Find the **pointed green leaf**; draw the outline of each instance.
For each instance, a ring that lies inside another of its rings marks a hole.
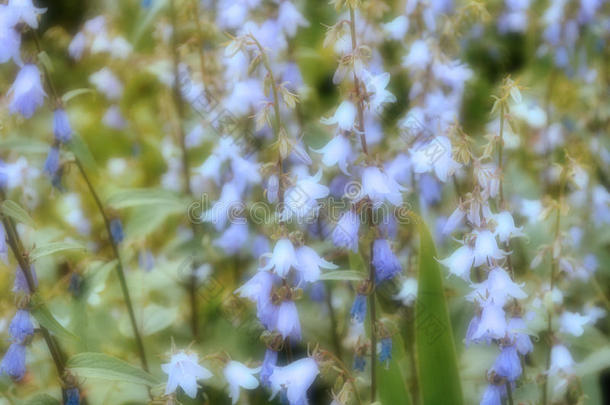
[[[60,401],[47,394],[38,394],[30,399],[24,404],[26,405],[61,405]]]
[[[354,281],[360,281],[366,279],[366,274],[360,271],[354,270],[336,270],[332,271],[326,272],[320,275],[320,280],[333,280]]]
[[[185,206],[179,196],[172,192],[167,190],[156,188],[152,188],[148,189],[129,189],[116,191],[107,199],[107,204],[117,209],[150,205],[157,205],[174,208],[178,210],[185,210]]]
[[[5,200],[2,205],[1,209],[3,214],[12,218],[16,221],[34,228],[35,224],[33,220],[27,212],[20,205],[15,202],[11,200]]]
[[[435,258],[436,252],[433,240],[425,223],[420,219],[418,223],[420,240],[418,290],[416,305],[415,329],[418,374],[422,400],[423,405],[463,405],[463,398],[457,364],[453,335],[443,288],[442,277],[438,262]]]
[[[136,384],[141,384],[153,386],[159,383],[155,377],[137,367],[117,358],[101,353],[86,352],[78,354],[70,358],[66,366],[69,369],[80,378],[94,378],[113,381],[128,382]]]
[[[95,93],[93,89],[87,88],[81,88],[69,91],[62,96],[62,101],[65,103],[79,96],[86,94]]]
[[[34,248],[30,254],[31,261],[34,261],[42,257],[54,254],[60,252],[71,250],[86,250],[85,246],[79,243],[73,242],[52,242],[47,244]]]
[[[31,313],[40,325],[59,338],[66,339],[76,340],[78,337],[63,327],[54,317],[47,307],[37,295],[33,295],[31,302]]]
[[[68,145],[69,150],[73,153],[77,160],[88,170],[94,175],[97,170],[97,165],[95,159],[92,154],[86,143],[78,133],[73,133],[72,138]]]

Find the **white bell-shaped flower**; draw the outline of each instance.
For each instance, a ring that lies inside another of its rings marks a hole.
[[[402,204],[402,191],[406,189],[401,186],[392,178],[379,168],[375,166],[369,166],[363,169],[362,174],[361,187],[355,199],[357,202],[367,196],[376,207],[381,204],[386,200],[393,205],[398,206]]]
[[[584,332],[584,326],[588,324],[592,319],[588,316],[573,312],[568,311],[564,311],[560,317],[559,321],[560,327],[559,331],[563,333],[568,333],[574,336],[581,336]]]
[[[489,300],[493,301],[497,305],[503,306],[506,302],[508,298],[523,299],[527,297],[527,294],[522,290],[520,285],[512,281],[511,277],[501,267],[496,267],[489,272],[487,280],[479,284],[475,284],[472,286],[476,289],[468,295],[468,298],[474,301],[481,302]]]
[[[497,224],[496,228],[494,232],[495,234],[501,242],[507,242],[510,238],[524,235],[522,231],[523,227],[516,227],[512,215],[508,211],[504,211],[495,215],[494,218]]]
[[[198,364],[198,357],[196,353],[188,353],[183,350],[171,356],[170,363],[161,364],[162,371],[168,375],[168,379],[165,392],[165,396],[174,392],[179,385],[190,398],[195,398],[197,393],[197,380],[202,380],[212,378],[212,373],[208,370]]]
[[[284,367],[275,367],[273,372],[269,379],[272,390],[271,400],[281,391],[285,390],[286,398],[290,405],[300,405],[307,404],[307,391],[314,381],[319,373],[318,365],[314,359],[308,357],[296,361]]]
[[[455,250],[448,258],[438,261],[448,268],[451,274],[455,275],[467,281],[470,281],[470,271],[474,263],[475,258],[474,251],[469,245],[464,245]]]
[[[332,117],[326,118],[322,118],[321,122],[327,125],[338,125],[339,129],[343,131],[353,131],[355,123],[357,114],[357,108],[352,102],[348,101],[343,101],[339,106]]]
[[[342,135],[338,135],[331,139],[322,149],[311,149],[315,152],[322,154],[322,162],[325,166],[330,167],[338,164],[339,168],[344,174],[349,175],[347,168],[348,161],[352,154],[351,144],[348,138]]]
[[[320,268],[329,269],[337,269],[336,265],[320,257],[315,250],[307,246],[302,246],[296,249],[297,266],[296,267],[302,280],[303,281],[311,283],[318,281],[321,273]]]
[[[295,250],[292,242],[288,239],[284,238],[277,241],[272,254],[267,253],[263,256],[269,259],[265,266],[261,267],[262,271],[273,270],[279,277],[285,278],[292,267],[296,267],[298,263]]]
[[[555,375],[561,372],[567,374],[572,374],[575,363],[569,351],[565,345],[557,344],[552,347],[551,353],[551,363],[548,372],[551,375]]]
[[[487,263],[492,260],[498,260],[504,257],[508,253],[499,248],[495,237],[491,231],[485,229],[479,230],[473,232],[476,237],[474,249],[475,259],[474,265],[477,266]]]
[[[231,360],[226,365],[223,372],[225,378],[229,385],[229,396],[232,400],[232,405],[236,404],[240,396],[240,387],[246,389],[251,390],[256,388],[259,386],[259,382],[254,375],[260,372],[261,368],[249,368],[239,362]]]

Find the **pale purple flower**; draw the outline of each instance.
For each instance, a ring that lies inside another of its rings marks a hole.
[[[292,242],[288,239],[284,238],[277,241],[272,254],[268,253],[262,256],[268,259],[267,263],[260,269],[264,271],[272,270],[280,277],[285,278],[292,267],[296,268],[298,264],[295,250]]]
[[[409,21],[406,16],[402,15],[387,23],[383,24],[384,31],[386,32],[391,39],[398,40],[402,40],[406,34],[408,30],[409,26]]]
[[[11,99],[9,106],[9,110],[11,114],[20,113],[24,118],[29,118],[33,115],[37,108],[42,105],[46,94],[42,85],[40,72],[35,64],[27,64],[22,67],[17,76],[14,83],[7,93]]]
[[[294,37],[299,26],[304,27],[310,26],[308,22],[294,5],[291,1],[284,1],[280,3],[278,10],[278,17],[277,21],[283,31],[285,32],[288,37]]]
[[[327,197],[329,193],[328,187],[320,183],[322,172],[318,171],[314,176],[304,176],[297,180],[295,186],[289,188],[285,193],[284,208],[280,216],[282,220],[287,220],[293,217],[293,216],[300,219],[309,217],[317,213],[318,205],[318,200]]]
[[[419,173],[434,172],[437,178],[442,182],[446,182],[449,176],[453,174],[461,165],[453,159],[450,139],[444,136],[437,136],[432,139],[419,143],[409,150],[412,158],[414,172]]]
[[[318,365],[314,359],[308,357],[296,361],[284,367],[275,367],[270,379],[272,390],[272,394],[271,399],[275,397],[280,391],[285,391],[289,405],[303,405],[308,403],[307,398],[307,391],[314,381],[319,373]]]
[[[470,281],[470,272],[475,260],[475,254],[473,249],[468,245],[464,245],[455,250],[448,258],[438,261],[448,268],[451,274],[453,274],[467,281]]]
[[[263,385],[269,387],[271,386],[269,379],[273,372],[273,371],[276,366],[278,357],[278,352],[270,349],[267,349],[265,352],[264,359],[261,367],[260,376],[260,380]]]
[[[175,392],[179,385],[190,398],[195,398],[197,394],[197,381],[211,378],[213,376],[211,372],[198,364],[198,355],[195,353],[188,353],[183,350],[171,356],[170,362],[161,365],[162,371],[168,375],[168,379],[165,391],[165,396]]]
[[[6,6],[0,4],[0,64],[5,63],[12,59],[16,63],[20,65],[21,61],[20,53],[21,37],[14,27],[17,20],[17,17],[14,11]]]
[[[445,223],[442,230],[442,235],[448,235],[454,232],[462,223],[466,214],[466,213],[460,204],[453,212],[449,217]]]
[[[89,79],[92,84],[95,85],[98,90],[105,95],[108,100],[115,101],[121,98],[123,91],[123,85],[114,73],[108,68],[105,67],[91,75]]]
[[[498,339],[502,338],[506,335],[507,325],[505,313],[502,307],[492,302],[488,302],[484,304],[483,309],[477,329],[472,336],[472,340],[479,340]]]
[[[322,162],[325,166],[330,167],[338,164],[339,168],[344,174],[349,175],[347,168],[348,161],[352,154],[351,144],[348,138],[342,135],[338,135],[331,139],[322,149],[311,149],[315,152],[322,154]]]
[[[354,252],[358,252],[358,233],[360,224],[360,220],[357,214],[350,210],[347,210],[341,217],[332,233],[332,240],[335,246],[352,250]]]
[[[24,344],[27,337],[34,335],[34,327],[30,318],[30,314],[27,310],[19,309],[16,313],[11,322],[9,326],[9,333],[12,342]]]
[[[81,59],[86,47],[86,38],[83,32],[78,32],[73,38],[68,47],[68,52],[70,56],[73,60],[79,61]]]
[[[584,332],[584,327],[591,322],[590,317],[586,315],[582,315],[578,313],[568,311],[564,311],[561,315],[559,320],[560,326],[559,331],[563,333],[568,333],[574,336],[581,336]]]
[[[373,111],[380,111],[384,103],[391,103],[396,101],[396,97],[385,88],[388,86],[390,79],[390,74],[386,72],[376,75],[366,72],[365,71],[364,82],[367,92],[371,95],[369,100],[370,106]]]
[[[34,29],[38,29],[38,16],[46,12],[46,8],[40,8],[36,7],[31,0],[9,0],[8,5],[18,18],[25,22],[29,26]]]
[[[557,344],[552,347],[551,354],[551,363],[548,372],[551,375],[555,375],[559,373],[572,374],[574,367],[575,363],[569,351],[565,345]]]
[[[474,231],[473,233],[476,237],[474,249],[474,254],[475,258],[474,265],[479,266],[490,262],[490,261],[502,259],[507,253],[499,248],[495,237],[491,231],[483,229]]]
[[[60,142],[65,143],[69,142],[71,138],[72,132],[69,119],[67,114],[65,110],[60,108],[54,111],[54,135],[56,140]]]
[[[256,303],[257,307],[257,317],[266,328],[270,329],[275,325],[277,317],[277,309],[273,304],[271,300],[271,293],[275,282],[279,281],[279,277],[268,271],[258,271],[254,276],[238,289],[236,291],[237,294]]]
[[[355,125],[357,110],[355,105],[349,101],[343,101],[339,106],[332,117],[326,118],[322,118],[321,122],[327,125],[338,125],[339,129],[343,131],[352,131]]]
[[[283,301],[279,306],[277,314],[277,320],[275,330],[279,332],[284,339],[288,337],[296,341],[301,341],[301,328],[298,311],[296,305],[293,301]]]
[[[374,241],[373,248],[371,263],[375,270],[376,283],[379,283],[392,278],[402,271],[402,268],[400,262],[391,249],[389,242],[385,239],[378,239]]]
[[[526,333],[527,327],[523,319],[514,317],[510,319],[507,325],[507,331],[513,342],[517,350],[521,355],[525,355],[533,351],[533,345],[531,340],[528,334]]]
[[[527,294],[520,288],[524,285],[519,285],[512,281],[511,277],[507,274],[505,270],[499,267],[495,267],[489,272],[487,280],[478,284],[473,284],[474,290],[468,297],[473,300],[479,302],[490,300],[496,304],[502,306],[506,303],[509,298],[519,299],[523,299],[527,297]]]
[[[336,269],[337,266],[320,257],[315,250],[307,246],[302,246],[296,249],[296,258],[297,262],[296,267],[302,280],[306,282],[311,283],[318,281],[321,273],[321,268],[328,269]]]
[[[375,206],[378,206],[386,200],[391,204],[397,206],[402,205],[402,192],[406,189],[401,186],[392,178],[379,168],[375,166],[369,166],[363,169],[362,174],[361,187],[357,195],[354,200],[358,201],[368,197]]]
[[[516,347],[511,345],[503,347],[500,354],[496,359],[490,371],[494,372],[498,375],[507,379],[508,381],[513,382],[522,374],[522,369],[520,360]]]
[[[16,380],[21,380],[26,372],[26,350],[25,346],[19,343],[12,343],[5,354],[0,363],[0,374],[6,374]]]
[[[127,123],[121,112],[119,105],[111,105],[106,111],[102,119],[102,123],[108,127],[115,130],[119,131],[125,129],[127,125]]]
[[[223,371],[224,376],[229,385],[229,396],[232,400],[232,404],[234,405],[238,402],[240,395],[240,387],[250,390],[257,388],[259,385],[259,381],[253,376],[261,370],[260,368],[249,368],[241,363],[234,361],[229,361]]]
[[[508,211],[504,211],[495,215],[494,218],[497,224],[494,232],[495,234],[501,242],[507,242],[510,238],[524,235],[522,231],[523,227],[516,227],[512,216]]]
[[[248,226],[244,219],[244,221],[237,221],[231,224],[222,234],[219,238],[214,241],[214,246],[220,247],[225,253],[225,254],[230,256],[237,254],[247,241],[248,237]]]
[[[486,388],[479,405],[502,405],[502,399],[505,394],[506,389],[504,385],[489,384]]]

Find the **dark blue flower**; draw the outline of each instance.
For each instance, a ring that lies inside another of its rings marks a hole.
[[[62,143],[66,143],[70,141],[72,134],[72,130],[67,113],[64,109],[57,109],[54,113],[54,134],[56,140]]]
[[[65,405],[79,405],[80,403],[80,394],[78,388],[70,388],[65,390],[65,397],[66,395]]]
[[[24,343],[27,337],[32,336],[34,332],[34,328],[30,318],[29,311],[21,309],[16,312],[9,326],[9,334],[13,342],[18,343]]]
[[[367,303],[366,296],[358,294],[355,299],[350,311],[350,316],[351,314],[352,319],[359,323],[363,323],[366,316],[367,307]]]
[[[402,269],[399,261],[391,250],[389,243],[386,239],[378,239],[374,241],[373,250],[373,254],[372,263],[375,269],[376,281],[378,283],[392,278],[398,274]]]
[[[53,178],[59,169],[60,159],[60,152],[58,146],[52,146],[49,151],[44,166],[44,171],[49,177]]]
[[[19,343],[11,343],[0,364],[0,373],[9,375],[12,379],[19,380],[25,375],[26,369],[25,363],[26,361],[26,351],[25,346]]]
[[[392,339],[390,338],[383,338],[380,343],[381,343],[381,351],[379,356],[379,360],[381,363],[385,363],[387,361],[391,360],[392,356]]]
[[[357,371],[364,371],[366,363],[366,362],[363,356],[359,355],[356,355],[354,358],[353,368]]]
[[[118,244],[122,242],[124,238],[123,227],[121,222],[120,219],[116,218],[111,220],[110,224],[110,228],[111,236],[114,242]]]

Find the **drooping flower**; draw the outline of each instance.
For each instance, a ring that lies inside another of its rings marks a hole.
[[[402,271],[400,262],[393,252],[387,239],[376,239],[373,244],[372,262],[371,262],[375,269],[375,274],[376,282],[380,283],[381,282],[392,278]]]
[[[124,235],[122,223],[119,218],[115,218],[110,221],[110,228],[111,236],[113,240],[116,244],[118,244],[122,242],[124,238]]]
[[[9,326],[9,333],[11,340],[15,343],[19,343],[23,344],[28,337],[34,335],[34,327],[30,318],[30,314],[27,310],[20,309],[16,313],[11,322]]]
[[[280,333],[285,340],[288,337],[295,341],[301,340],[301,329],[298,311],[294,301],[283,301],[279,306],[276,325],[274,329]]]
[[[496,228],[494,232],[500,241],[506,243],[510,238],[524,235],[522,232],[523,227],[516,227],[512,216],[509,212],[505,211],[495,214],[494,218],[497,224]]]
[[[503,347],[500,354],[496,359],[490,371],[494,372],[498,375],[507,379],[508,381],[513,382],[522,374],[522,369],[520,359],[516,347],[511,345]]]
[[[521,318],[514,317],[509,320],[507,327],[507,331],[518,352],[522,355],[525,355],[533,351],[533,345],[531,340],[528,334],[526,333],[527,327],[523,319]]]
[[[276,324],[277,316],[277,308],[272,304],[271,293],[275,282],[280,278],[271,272],[259,270],[256,274],[236,291],[237,294],[256,303],[257,307],[257,317],[266,328],[270,329]]]
[[[318,171],[314,176],[304,176],[297,180],[296,184],[287,190],[285,194],[284,209],[281,213],[281,220],[287,220],[293,217],[300,218],[306,218],[317,212],[318,206],[318,200],[327,197],[329,193],[329,188],[320,183],[322,172]]]
[[[502,307],[492,302],[486,302],[484,305],[480,320],[475,331],[472,336],[472,340],[480,340],[499,339],[504,337],[507,329],[507,325],[505,313]]]
[[[229,226],[218,239],[214,240],[214,245],[219,247],[228,255],[235,255],[247,241],[248,237],[248,224],[244,221],[236,221]]]
[[[22,292],[27,294],[31,293],[26,277],[24,273],[18,265],[15,274],[15,278],[12,291],[17,293],[18,292]],[[38,282],[34,266],[30,263],[30,269],[32,276],[35,288],[38,286]]]
[[[361,355],[359,354],[355,354],[354,357],[353,363],[353,367],[354,371],[358,371],[362,372],[364,371],[366,366],[366,362],[365,358]]]
[[[179,385],[190,398],[195,398],[197,394],[197,380],[204,380],[212,377],[212,373],[208,370],[198,364],[198,355],[195,353],[188,353],[184,351],[180,351],[171,356],[170,362],[161,365],[163,372],[167,374],[168,378],[165,393],[167,395],[175,392]]]
[[[551,363],[548,372],[551,376],[562,372],[566,374],[572,374],[575,363],[567,347],[561,344],[557,344],[552,347],[551,354]]]
[[[396,97],[385,88],[388,86],[390,79],[390,74],[386,72],[376,75],[365,72],[364,83],[366,87],[367,93],[370,93],[369,103],[372,110],[375,111],[380,111],[384,103],[391,103],[396,101]]]
[[[0,374],[6,374],[16,380],[22,379],[26,371],[26,350],[25,346],[19,343],[11,343],[0,364]]]
[[[351,144],[348,138],[342,135],[338,135],[331,139],[322,149],[311,149],[315,152],[322,154],[322,162],[326,167],[331,167],[337,164],[342,172],[347,175],[349,175],[347,168],[348,160],[351,156],[352,152],[351,148]]]
[[[240,396],[240,387],[251,390],[257,388],[259,385],[259,381],[253,376],[261,370],[260,368],[249,368],[237,361],[229,361],[225,367],[223,373],[226,380],[229,384],[229,396],[232,400],[232,405],[236,404]]]
[[[385,363],[392,359],[392,339],[388,337],[387,338],[383,338],[380,343],[381,347],[381,348],[379,356],[379,360],[381,363]]]
[[[453,212],[449,217],[445,223],[442,230],[443,235],[448,235],[452,233],[461,225],[463,220],[466,215],[466,213],[460,204]]]
[[[272,390],[271,400],[281,391],[285,391],[289,405],[300,405],[307,404],[307,391],[312,384],[319,373],[318,365],[314,359],[308,357],[296,361],[284,367],[275,367],[270,379]]]
[[[20,49],[21,41],[21,37],[15,29],[15,24],[17,20],[17,17],[13,11],[5,5],[0,5],[0,65],[12,59],[16,64],[21,64]]]
[[[272,254],[266,253],[264,257],[268,258],[267,264],[260,269],[264,271],[272,270],[280,277],[285,278],[288,274],[291,268],[298,265],[296,254],[293,244],[289,239],[284,238],[277,241]]]
[[[486,264],[493,260],[498,260],[509,254],[499,248],[495,237],[491,231],[485,229],[473,231],[473,233],[476,237],[474,249],[474,266],[479,266],[483,264]]]
[[[413,164],[413,171],[416,173],[434,172],[437,178],[442,182],[446,182],[449,176],[453,174],[461,165],[453,159],[450,139],[444,136],[437,136],[430,140],[425,140],[416,144],[409,151],[411,155]]]
[[[97,89],[105,95],[108,100],[115,101],[121,98],[123,91],[123,85],[113,72],[108,68],[105,67],[91,75],[89,79],[92,84],[96,86]]]
[[[418,284],[416,279],[412,277],[404,279],[401,284],[401,287],[398,294],[394,295],[393,299],[402,301],[403,305],[408,306],[412,305],[415,300],[417,296]]]
[[[9,0],[8,5],[18,18],[25,22],[29,26],[34,29],[38,29],[38,15],[42,14],[46,12],[46,8],[39,8],[34,6],[32,0]]]
[[[408,30],[409,26],[409,22],[407,16],[402,15],[387,23],[383,24],[383,28],[389,35],[389,37],[395,40],[402,40],[406,34]]]
[[[360,224],[360,220],[358,216],[355,212],[348,210],[341,217],[332,233],[332,240],[335,246],[349,249],[356,253],[358,250],[358,233]]]
[[[69,142],[71,138],[72,132],[68,116],[65,110],[60,108],[54,111],[54,133],[56,140],[60,142],[65,143]]]
[[[315,250],[307,246],[302,246],[296,249],[296,255],[297,263],[296,267],[302,280],[306,282],[312,283],[319,280],[321,271],[320,268],[331,269],[335,269],[338,267],[332,263],[327,261],[319,256]]]
[[[363,169],[362,174],[361,187],[359,192],[355,199],[357,202],[367,196],[376,207],[381,204],[386,200],[393,205],[398,206],[402,204],[402,191],[406,189],[401,186],[392,178],[376,166],[369,166]]]
[[[520,285],[512,281],[511,277],[501,267],[495,267],[489,272],[487,280],[478,284],[473,284],[474,290],[469,296],[470,299],[480,302],[488,300],[492,300],[496,304],[502,306],[506,303],[508,298],[522,299],[527,297],[527,294],[522,290]]]
[[[54,145],[54,146],[50,147],[49,152],[45,161],[44,167],[44,171],[49,177],[53,178],[59,169],[60,161],[60,151],[58,147]]]
[[[338,125],[339,129],[343,131],[352,131],[354,128],[357,112],[356,106],[352,102],[348,101],[343,101],[339,106],[332,117],[326,118],[322,118],[321,122],[327,125]]]
[[[504,385],[489,384],[486,388],[479,405],[502,405],[502,399],[505,393],[506,389]]]
[[[470,281],[470,272],[475,260],[474,250],[468,245],[463,245],[456,250],[447,258],[439,261],[440,263],[447,267],[451,273],[467,281]]]
[[[29,119],[33,115],[37,108],[42,105],[46,94],[42,85],[40,72],[37,66],[33,64],[27,64],[22,67],[17,76],[13,85],[9,90],[8,95],[12,97],[9,106],[9,110],[11,114],[19,113],[24,117]]]
[[[287,37],[294,37],[299,26],[305,27],[309,26],[309,23],[294,5],[293,2],[285,1],[280,3],[278,10],[278,17],[277,21],[283,31],[286,33]]]
[[[591,320],[589,316],[583,315],[573,312],[568,311],[564,311],[561,315],[559,320],[560,326],[560,332],[572,334],[574,336],[581,336],[584,332],[584,326],[588,324]]]
[[[351,318],[357,323],[363,323],[366,316],[367,306],[367,301],[366,296],[361,294],[357,294],[353,304],[350,311]]]
[[[270,383],[269,379],[272,374],[275,367],[276,367],[278,356],[278,352],[274,350],[268,349],[265,352],[265,354],[261,368],[260,375],[260,380],[263,386],[270,387]]]

